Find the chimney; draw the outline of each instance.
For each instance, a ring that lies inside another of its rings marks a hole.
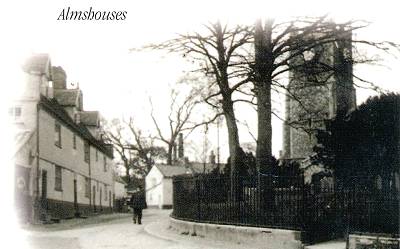
[[[52,71],[53,83],[54,89],[66,89],[66,81],[67,77],[66,73],[61,66],[56,67],[54,66],[52,67]]]
[[[179,133],[178,144],[178,156],[179,158],[183,158],[184,156],[183,138],[183,134],[181,133]]]

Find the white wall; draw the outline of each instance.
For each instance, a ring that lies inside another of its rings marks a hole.
[[[171,205],[173,204],[172,195],[172,178],[164,178],[163,181],[163,205]]]
[[[114,184],[114,189],[115,197],[116,199],[124,197],[126,194],[125,186],[124,184],[117,181],[115,181]]]
[[[112,159],[111,159],[106,156],[106,171],[104,168],[104,154],[94,146],[90,146],[90,162],[92,182],[91,185],[93,190],[93,186],[96,186],[96,192],[95,203],[98,207],[100,204],[104,207],[109,207],[110,203],[110,193],[111,191],[111,199],[112,197],[114,193],[114,183],[112,171],[113,163]],[[101,192],[101,201],[100,198],[100,190]],[[111,201],[111,206],[113,205],[112,200]],[[97,160],[96,157],[96,150],[97,152]],[[93,192],[92,197],[93,199]]]
[[[100,204],[100,190],[102,191],[101,196],[101,206],[108,207],[113,205],[112,198],[114,191],[114,183],[112,174],[113,160],[106,157],[106,172],[104,169],[104,160],[103,153],[95,147],[90,146],[90,164],[84,161],[84,139],[76,134],[76,149],[73,148],[73,132],[61,122],[57,122],[61,125],[61,149],[54,144],[55,131],[54,133],[55,118],[44,110],[39,111],[39,132],[40,168],[47,170],[48,188],[48,198],[63,201],[73,202],[73,180],[77,179],[78,203],[86,204],[90,204],[90,197],[85,196],[85,177],[89,177],[89,165],[90,167],[92,181],[91,190],[96,186],[95,203],[98,207]],[[54,184],[55,172],[54,163],[62,167],[62,179],[63,191],[54,191]],[[98,152],[98,160],[96,160],[96,149]],[[110,192],[111,194],[111,203],[110,200]],[[91,197],[93,198],[93,192]]]
[[[163,176],[156,166],[153,166],[149,173],[147,175],[145,181],[146,179],[146,201],[148,206],[156,206],[160,208],[162,207],[163,203],[164,196],[163,195]]]

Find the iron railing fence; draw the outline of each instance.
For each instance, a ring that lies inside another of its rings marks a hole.
[[[399,218],[400,209],[399,205],[400,201],[400,193],[398,188],[393,181],[386,179],[380,180],[376,177],[370,176],[359,176],[355,177],[349,177],[351,183],[336,191],[341,195],[343,199],[342,203],[336,207],[346,211],[345,216],[349,231],[355,233],[380,233],[391,234],[397,236],[400,234],[400,216]]]
[[[232,180],[228,177],[203,175],[194,177],[174,177],[173,182],[173,217],[180,219],[199,222],[288,229],[303,231],[302,240],[306,242],[313,243],[345,235],[351,232],[384,233],[399,236],[399,192],[397,187],[392,185],[376,186],[374,177],[367,177],[358,176],[350,180],[350,184],[330,188],[316,189],[311,185],[305,184],[303,176],[284,176],[262,175],[255,177],[237,177]]]
[[[174,208],[172,216],[180,219],[221,224],[229,224],[253,226],[271,227],[301,230],[303,212],[303,178],[298,176],[293,177],[269,176],[263,175],[258,178],[244,177],[237,177],[232,180],[228,177],[188,177],[174,178],[173,185],[173,198]],[[236,190],[231,194],[231,189]],[[235,186],[233,189],[231,185]]]

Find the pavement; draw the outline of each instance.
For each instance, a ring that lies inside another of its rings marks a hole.
[[[115,249],[120,248],[148,248],[155,249],[159,248],[166,249],[200,249],[204,248],[215,249],[234,249],[249,248],[250,244],[242,244],[231,241],[227,241],[223,238],[216,240],[211,240],[210,238],[188,234],[182,234],[170,227],[169,222],[169,217],[171,210],[146,209],[143,213],[143,225],[137,225],[132,223],[132,214],[109,214],[96,216],[85,219],[79,219],[63,220],[58,224],[36,225],[27,225],[23,226],[23,235],[25,235],[30,249],[39,249],[55,248],[70,249],[111,248]],[[345,249],[345,242],[341,241],[334,241],[305,247],[305,249]],[[258,249],[264,249],[266,245],[253,245],[252,243],[251,248]]]
[[[20,225],[21,229],[29,231],[59,231],[63,230],[72,229],[85,226],[94,226],[101,223],[105,223],[114,221],[120,219],[124,219],[133,216],[129,213],[112,213],[110,214],[104,214],[82,218],[64,219],[59,222],[61,223],[43,224],[24,224]]]
[[[44,249],[101,249],[103,248],[120,249],[201,249],[205,248],[212,249],[234,249],[247,248],[246,245],[237,244],[227,241],[215,241],[203,237],[180,234],[170,229],[168,225],[170,210],[152,210],[150,209],[143,212],[142,225],[133,224],[131,214],[119,214],[101,215],[84,219],[61,220],[60,224],[27,226],[19,232],[17,237],[11,241],[9,248]]]

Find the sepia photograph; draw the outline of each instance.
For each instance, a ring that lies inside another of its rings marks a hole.
[[[1,94],[3,117],[2,139],[3,167],[1,218],[4,248],[43,249],[201,249],[400,249],[400,39],[398,6],[395,1],[255,1],[158,1],[47,1],[20,1],[2,5],[0,18],[3,28],[1,51],[3,87]]]

